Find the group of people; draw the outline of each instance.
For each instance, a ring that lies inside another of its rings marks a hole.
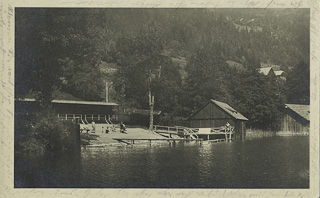
[[[122,121],[120,124],[120,133],[125,133],[126,129],[126,127],[124,123]],[[105,133],[109,133],[110,131],[110,127],[109,129],[108,125],[105,131]],[[113,127],[113,131],[115,131],[114,125]],[[103,126],[102,128],[103,128],[102,131],[103,133],[104,129]]]
[[[84,131],[86,131],[88,133],[90,131],[93,133],[97,132],[96,131],[96,126],[94,121],[91,123],[91,131],[88,126],[86,125],[81,128],[81,132]],[[111,127],[107,126],[105,130],[103,126],[102,129],[102,133],[108,133],[112,130],[113,131],[115,131],[115,127],[113,126]],[[126,127],[124,123],[122,121],[120,124],[120,133],[126,133],[125,130],[126,132]]]

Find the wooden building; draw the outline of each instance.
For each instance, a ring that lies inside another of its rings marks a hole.
[[[79,101],[67,100],[52,100],[52,106],[56,115],[60,118],[69,120],[70,119],[80,118],[85,122],[89,123],[93,121],[98,122],[105,122],[110,119],[115,121],[117,120],[117,116],[114,109],[117,105],[116,103],[106,102]],[[15,115],[19,116],[23,116],[32,115],[39,109],[39,103],[34,99],[16,99],[15,102]]]
[[[225,126],[228,121],[234,128],[235,133],[234,138],[235,139],[243,139],[245,138],[246,128],[245,124],[248,119],[229,105],[225,103],[214,100],[210,100],[210,101],[193,114],[189,119],[191,128],[209,128]]]
[[[287,133],[298,134],[307,134],[309,133],[310,123],[310,119],[309,117],[310,113],[310,109],[309,105],[290,104],[286,104],[285,109],[285,114],[284,114],[281,128],[281,132]]]

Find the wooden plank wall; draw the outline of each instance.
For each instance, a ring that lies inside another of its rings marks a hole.
[[[232,126],[235,126],[235,119],[219,107],[212,103],[210,103],[202,109],[190,119],[190,127],[198,128],[216,127],[225,126],[228,121]]]
[[[99,114],[114,115],[113,107],[112,106],[96,105],[92,105],[74,104],[67,104],[57,103],[53,103],[53,106],[57,114]]]
[[[232,126],[235,126],[235,121],[232,119],[221,119],[215,120],[213,117],[212,119],[200,120],[191,120],[190,123],[190,127],[193,128],[205,128],[216,127],[225,126],[228,121]]]
[[[295,119],[290,115],[289,114],[285,114],[283,118],[281,129],[281,131],[285,132],[298,133],[302,133],[309,132],[309,128],[310,128],[309,124],[305,125],[304,125]]]
[[[191,118],[192,120],[196,119],[210,119],[214,118],[216,119],[221,118],[225,119],[227,118],[231,118],[231,116],[224,111],[219,107],[212,103],[207,103],[209,104],[202,109],[196,114]]]

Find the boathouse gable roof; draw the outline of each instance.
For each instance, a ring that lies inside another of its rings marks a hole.
[[[289,109],[307,121],[310,121],[310,109],[309,105],[292,104],[287,104],[284,106],[288,109]]]
[[[239,112],[237,111],[229,105],[227,103],[219,102],[221,101],[211,100],[211,101],[221,108],[230,115],[234,118],[238,120],[249,120]]]
[[[209,105],[210,103],[215,105],[219,107],[221,110],[225,112],[233,118],[237,120],[249,121],[248,120],[248,119],[239,112],[226,103],[221,102],[216,100],[211,99],[211,100],[194,113],[187,119],[190,120],[203,109]]]

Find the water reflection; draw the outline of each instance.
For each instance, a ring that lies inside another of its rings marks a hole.
[[[83,149],[81,155],[49,156],[16,156],[15,165],[15,187],[83,187],[128,188],[132,187],[145,188],[232,188],[308,188],[309,184],[309,137],[269,137],[244,141],[239,141],[208,144],[201,144],[192,142],[156,145],[145,145],[121,147],[95,148]]]
[[[54,156],[50,155],[34,155],[30,154],[26,155],[22,155],[20,154],[15,156],[15,160],[14,171],[15,176],[14,181],[15,187],[76,187],[80,185],[80,183],[74,181],[79,181],[78,177],[81,177],[82,170],[82,166],[80,154],[73,153],[75,154],[57,155]]]

